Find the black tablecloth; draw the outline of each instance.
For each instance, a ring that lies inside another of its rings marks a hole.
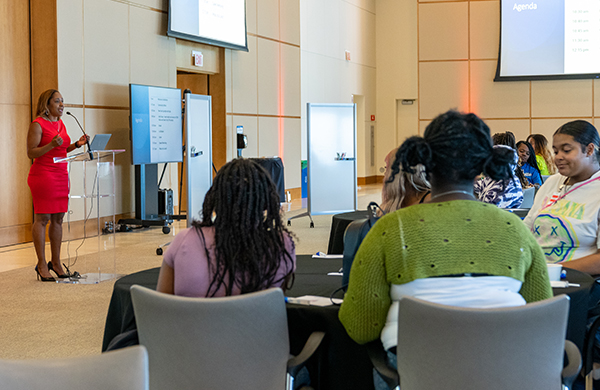
[[[316,389],[336,390],[359,389],[373,390],[372,367],[365,347],[357,344],[349,338],[338,318],[339,306],[322,307],[286,304],[290,339],[290,352],[295,355],[300,352],[312,331],[325,331],[326,335],[320,347],[307,364],[311,377],[312,386]],[[155,290],[160,268],[154,268],[126,276],[115,282],[114,288],[107,315],[102,350],[105,351],[111,340],[119,334],[136,328],[129,288],[135,283]],[[327,276],[327,272],[337,272],[341,267],[342,259],[312,259],[310,255],[298,255],[297,260],[297,267],[294,284],[291,289],[286,292],[286,296],[294,297],[309,295],[329,296],[341,286],[341,276]]]
[[[270,174],[272,179],[275,184],[277,189],[280,196],[280,202],[286,202],[285,195],[284,172],[284,167],[281,158],[277,157],[272,158],[252,158],[252,160],[260,165],[267,170]]]
[[[320,348],[307,364],[311,377],[312,386],[317,390],[354,389],[368,390],[373,389],[372,374],[372,367],[364,346],[360,346],[350,339],[338,318],[339,306],[322,307],[287,304],[288,323],[290,338],[290,350],[292,354],[298,354],[312,331],[325,331],[326,335]],[[111,340],[120,333],[136,328],[129,288],[135,283],[155,290],[160,268],[154,268],[126,276],[118,280],[115,284],[107,316],[102,350],[105,351]],[[327,276],[326,273],[338,271],[342,263],[340,259],[313,259],[308,255],[298,255],[297,260],[297,269],[293,287],[286,292],[286,296],[295,297],[306,295],[330,296],[341,284],[341,276]],[[589,293],[594,281],[588,274],[566,268],[568,280],[572,283],[579,283],[581,287],[557,288],[553,289],[554,294],[567,294],[571,297],[567,334],[567,339],[571,340],[582,350],[583,341],[585,336]]]
[[[553,293],[555,296],[561,294],[567,294],[570,298],[570,305],[567,332],[566,338],[576,344],[583,356],[583,346],[586,332],[587,316],[590,292],[593,284],[595,281],[591,276],[585,273],[571,269],[562,267],[567,271],[567,280],[571,283],[580,284],[580,287],[553,288]]]
[[[359,210],[357,211],[332,215],[332,221],[327,254],[343,254],[344,245],[343,240],[344,234],[347,227],[351,222],[359,219],[368,218],[368,210]]]

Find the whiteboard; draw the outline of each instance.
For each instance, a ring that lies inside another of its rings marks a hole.
[[[341,213],[357,210],[356,121],[356,106],[352,104],[319,104],[307,103],[307,128],[308,142],[307,146],[308,168],[308,213],[312,215]]]
[[[186,152],[187,194],[188,204],[187,209],[187,225],[189,228],[194,220],[201,220],[202,207],[205,195],[212,185],[212,136],[211,97],[202,95],[186,94],[185,99],[186,114],[185,118],[186,130]]]

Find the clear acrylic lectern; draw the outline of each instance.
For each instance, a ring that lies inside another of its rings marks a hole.
[[[76,284],[95,284],[117,278],[115,246],[115,220],[116,208],[115,195],[116,191],[115,172],[115,155],[125,150],[104,150],[84,152],[69,156],[65,158],[55,158],[54,163],[67,163],[69,175],[69,210],[63,223],[63,240],[62,253],[67,255],[66,263],[72,273],[76,271],[81,275],[63,279],[56,279],[60,282]],[[97,241],[97,251],[94,245],[89,245],[90,241]],[[83,246],[84,241],[88,241],[88,245]],[[73,181],[74,176],[79,179]]]

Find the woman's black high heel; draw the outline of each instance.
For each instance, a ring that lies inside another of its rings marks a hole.
[[[35,268],[35,269],[37,276],[37,280],[40,280],[40,278],[42,282],[56,282],[56,280],[52,277],[44,277],[40,274],[37,264]]]
[[[50,262],[48,262],[48,270],[54,272],[58,278],[62,279],[67,278],[68,278],[71,276],[67,273],[65,273],[61,275],[56,272],[57,271],[53,269],[53,264]]]

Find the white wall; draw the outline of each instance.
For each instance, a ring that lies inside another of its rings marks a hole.
[[[226,49],[225,54],[227,129],[227,160],[233,159],[237,155],[236,142],[236,127],[241,124],[248,139],[248,148],[243,151],[243,157],[282,157],[285,175],[285,187],[299,189],[301,185],[300,144],[300,33],[299,0],[246,0],[246,14],[249,52],[245,52]]]
[[[357,120],[365,122],[364,131],[358,135],[357,154],[358,177],[372,176],[376,174],[375,166],[370,166],[370,150],[368,130],[372,123],[369,118],[376,113],[376,29],[375,0],[300,0],[301,64],[302,86],[301,90],[302,142],[302,159],[306,159],[306,103],[351,103],[353,94],[364,96],[364,116]],[[351,61],[345,60],[345,50],[350,51]],[[376,140],[379,135],[376,125]]]
[[[385,166],[384,159],[388,152],[398,146],[408,137],[418,133],[418,112],[416,108],[417,102],[412,107],[399,104],[402,99],[416,99],[418,95],[417,27],[417,1],[377,0],[377,63],[377,112],[378,130],[376,163],[378,174],[382,175],[379,169]]]
[[[129,134],[129,83],[134,83],[170,87],[176,87],[176,39],[166,37],[167,17],[167,2],[162,0],[130,0],[126,2],[113,0],[57,0],[58,70],[59,89],[65,99],[66,109],[77,116],[89,135],[112,133],[107,149],[126,149],[127,151],[117,156],[116,171],[116,213],[129,213],[135,210],[134,170],[131,160]],[[167,170],[162,188],[173,188],[176,194],[178,186],[177,167],[171,163],[171,169]],[[80,131],[72,118],[65,116],[63,120],[72,139],[80,136]],[[81,178],[71,177],[76,181]],[[175,203],[179,197],[175,195]]]

